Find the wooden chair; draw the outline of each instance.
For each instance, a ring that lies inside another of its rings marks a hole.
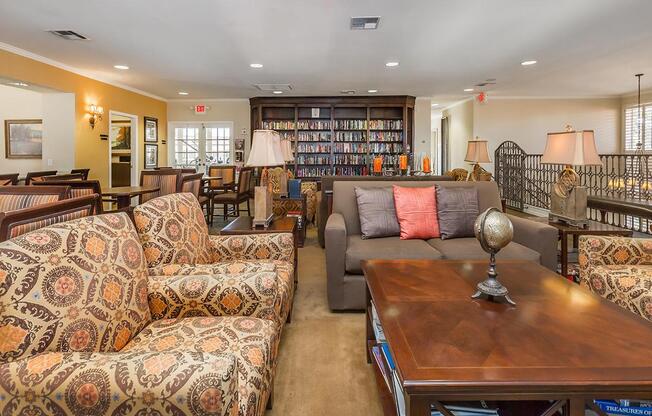
[[[251,215],[250,206],[250,197],[249,193],[251,186],[251,178],[253,174],[253,168],[242,168],[239,175],[237,188],[234,191],[217,194],[213,196],[211,212],[211,220],[214,215],[214,208],[215,204],[223,204],[223,217],[225,221],[230,216],[240,216],[240,204],[246,201],[247,205],[247,215]],[[233,205],[233,210],[229,214],[228,207],[229,205]]]
[[[14,173],[10,174],[0,174],[0,186],[14,186],[18,184],[18,178],[19,174],[17,173]]]
[[[5,212],[28,208],[69,198],[70,190],[70,186],[47,186],[43,187],[31,186],[5,186],[0,188],[0,212]]]
[[[58,181],[72,181],[83,180],[83,174],[79,173],[72,173],[68,174],[63,174],[43,176],[41,179],[43,182]],[[39,181],[32,181],[32,185]]]
[[[90,171],[90,169],[85,168],[81,168],[79,169],[72,169],[70,173],[73,174],[81,174],[83,180],[88,180],[88,176]]]
[[[0,242],[17,237],[28,232],[36,230],[46,226],[92,215],[100,199],[100,195],[94,194],[51,202],[39,205],[6,212],[0,212]]]
[[[213,165],[208,167],[208,176],[215,177],[222,177],[221,181],[216,180],[212,181],[209,181],[209,187],[211,190],[221,192],[232,191],[235,189],[236,169],[235,165]]]
[[[40,187],[47,186],[66,186],[70,188],[70,197],[72,198],[96,194],[101,196],[102,192],[100,182],[97,180],[75,180],[71,181],[61,180],[49,180],[41,182],[35,182],[31,185]],[[100,214],[104,213],[102,199],[100,198],[97,206],[93,214]],[[110,203],[114,201],[106,201]]]
[[[177,187],[179,183],[181,175],[180,171],[176,169],[163,169],[161,170],[141,171],[140,184],[142,186],[151,186],[158,187],[160,191],[141,195],[139,198],[139,203],[142,203],[160,196],[171,194],[177,192]]]
[[[25,185],[30,185],[32,181],[36,181],[41,180],[45,176],[49,176],[56,175],[58,171],[54,170],[50,170],[52,171],[42,171],[28,172],[25,179]]]
[[[210,200],[208,196],[203,192],[202,187],[202,181],[203,173],[194,173],[192,174],[182,174],[179,182],[177,192],[185,192],[192,193],[198,200],[202,209],[206,208],[206,217],[208,218],[210,215]]]

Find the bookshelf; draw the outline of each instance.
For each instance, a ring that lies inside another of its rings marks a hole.
[[[295,154],[295,163],[290,167],[297,177],[318,180],[321,176],[330,175],[360,176],[370,174],[372,160],[375,155],[382,155],[385,166],[395,166],[398,162],[398,155],[413,147],[414,96],[368,96],[364,97],[258,97],[250,99],[251,111],[251,130],[262,128],[277,130],[283,138],[292,139],[292,147]]]

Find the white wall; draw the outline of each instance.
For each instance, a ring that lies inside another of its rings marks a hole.
[[[61,171],[68,171],[75,168],[75,95],[71,93],[42,93],[43,113],[43,153],[42,166],[43,170],[54,169]]]
[[[26,119],[43,119],[43,109],[42,94],[37,92],[24,89],[0,85],[0,173],[20,173],[23,177],[27,171],[36,171],[41,170],[41,159],[6,159],[5,138],[5,120]]]
[[[464,161],[466,153],[466,144],[468,140],[474,137],[473,133],[474,113],[474,104],[472,100],[468,100],[456,104],[443,110],[442,115],[449,118],[449,152],[450,168],[468,168],[468,163]]]
[[[415,102],[414,117],[414,146],[412,150],[415,156],[415,160],[418,160],[422,154],[427,154],[431,156],[431,143],[432,139],[431,128],[431,99],[418,97]]]

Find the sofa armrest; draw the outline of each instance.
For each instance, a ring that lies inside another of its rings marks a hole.
[[[345,260],[347,248],[347,232],[344,217],[338,213],[332,213],[329,217],[324,230],[326,257],[327,279],[327,286],[329,297],[336,296],[339,292],[338,288],[343,284],[345,272]]]
[[[83,353],[75,352],[51,352],[0,365],[0,413],[9,415],[26,414],[79,414],[83,409],[83,414],[130,414],[138,410],[155,414],[197,414],[203,410],[198,403],[208,392],[210,400],[217,400],[216,415],[228,416],[238,412],[238,376],[237,361],[234,355],[193,352],[151,352]],[[159,382],[152,382],[147,376],[153,372],[164,379]]]
[[[209,235],[212,252],[213,262],[236,260],[285,260],[294,265],[294,238],[292,233],[271,233],[267,234],[229,235]]]
[[[513,241],[540,253],[542,265],[553,271],[557,272],[557,251],[559,234],[557,229],[545,223],[531,220],[507,214],[514,227],[514,236]]]
[[[591,269],[597,266],[610,265],[652,265],[652,240],[644,238],[632,238],[616,236],[580,236],[579,243],[579,254],[580,278],[587,278],[591,273]]]
[[[280,293],[276,270],[244,273],[238,275],[228,274],[206,274],[167,276],[150,276],[148,282],[148,300],[152,318],[156,320],[163,319],[183,318],[189,316],[248,316],[271,320],[279,324],[283,323],[281,309],[283,300]]]

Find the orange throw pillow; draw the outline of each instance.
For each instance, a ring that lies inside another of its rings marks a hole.
[[[420,239],[439,238],[440,236],[436,205],[436,195],[435,186],[411,188],[393,185],[393,189],[396,213],[400,227],[400,239],[404,240],[409,239]]]

